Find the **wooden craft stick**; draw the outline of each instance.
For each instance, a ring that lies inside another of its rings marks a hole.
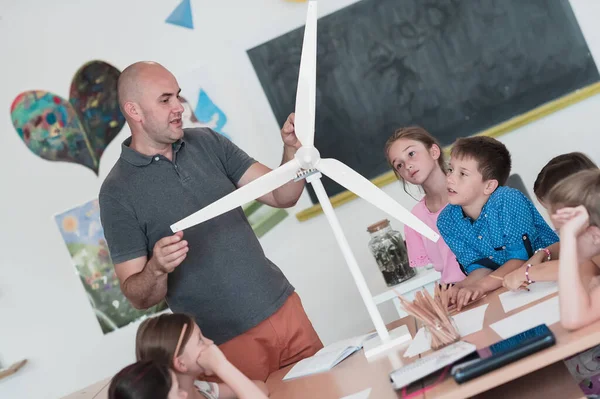
[[[434,299],[438,299],[441,304],[443,308],[447,308],[449,303],[448,286],[448,284],[444,284],[438,283],[434,288]]]
[[[173,362],[175,362],[175,358],[176,359],[181,348],[181,345],[188,325],[185,323],[182,328],[175,350],[173,357]]]
[[[415,296],[416,300],[416,304],[429,316],[433,319],[435,318],[435,313],[436,313],[434,309],[425,298],[422,293],[418,291]]]
[[[445,289],[439,287],[434,287],[434,297],[425,289],[416,292],[412,303],[395,291],[402,306],[408,314],[420,320],[430,333],[432,348],[436,349],[454,342],[461,337],[452,322],[447,306],[443,307],[443,302],[447,301]]]
[[[6,369],[4,369],[0,370],[0,379],[2,379],[9,376],[14,374],[18,371],[27,363],[27,359],[24,359],[20,361],[11,365],[11,366]]]
[[[449,302],[448,285],[446,285],[442,288],[441,293],[441,295],[442,303],[444,307],[444,309],[448,308]]]
[[[401,298],[401,302],[403,302],[403,306],[404,306],[406,311],[410,313],[415,317],[419,319],[426,324],[430,326],[435,326],[435,321],[427,315],[421,312],[421,309],[420,309],[403,298]]]
[[[486,297],[487,294],[484,294],[476,299],[469,302],[466,305],[462,306],[462,310],[463,309],[482,299]],[[452,315],[456,313],[457,312],[457,308],[456,304],[453,304],[449,306],[450,314]]]
[[[452,324],[446,310],[445,312],[438,303],[436,303],[427,290],[424,290],[425,297],[429,300],[431,301],[438,316],[444,323],[448,329],[448,330],[452,330]]]

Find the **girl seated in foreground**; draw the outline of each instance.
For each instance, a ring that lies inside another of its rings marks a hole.
[[[600,286],[589,288],[589,279],[584,279],[581,273],[581,263],[593,259],[600,254],[600,169],[582,171],[570,176],[559,183],[550,191],[548,200],[552,213],[551,219],[560,233],[560,243],[559,272],[558,276],[561,316],[561,322],[566,329],[578,329],[594,322],[600,320]]]
[[[108,395],[108,399],[148,399],[152,398],[165,399],[187,399],[187,392],[179,388],[177,377],[171,369],[166,365],[150,361],[137,362],[124,368],[112,378],[109,388]]]
[[[150,318],[141,323],[138,329],[136,339],[136,356],[138,361],[153,361],[157,363],[167,365],[172,369],[177,380],[178,389],[187,392],[187,398],[207,398],[211,399],[224,398],[257,398],[262,399],[267,398],[267,389],[265,384],[261,381],[254,382],[249,379],[227,360],[219,348],[209,339],[204,337],[192,317],[185,314],[164,314]],[[198,375],[210,376],[215,375],[224,382],[219,384],[200,381],[195,380]]]
[[[586,262],[592,262],[598,269],[600,265],[596,259],[600,254],[600,169],[591,169],[579,172],[566,178],[551,189],[548,195],[548,204],[552,214],[551,219],[560,233],[560,249],[558,278],[561,325],[570,330],[582,328],[600,320],[600,285],[591,283],[581,267]],[[564,360],[571,373],[577,380],[583,392],[587,395],[600,395],[600,345]]]

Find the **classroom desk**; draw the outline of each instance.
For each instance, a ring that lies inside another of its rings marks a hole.
[[[78,391],[72,393],[60,399],[108,399],[108,389],[111,377],[107,378]]]
[[[362,387],[368,388],[372,382],[376,382],[377,388],[373,389],[369,398],[375,399],[397,398],[390,386],[388,375],[394,368],[391,364],[383,359],[369,364],[361,351],[351,356],[335,367],[333,371],[295,380],[283,383],[282,379],[290,367],[285,368],[285,372],[279,371],[270,376],[268,384],[274,386],[277,391],[271,398],[301,398],[305,399],[328,398],[338,398],[357,391]],[[111,378],[108,378],[62,398],[63,399],[108,399],[108,386]],[[416,320],[410,316],[391,323],[395,326],[406,324],[413,336],[416,332]]]
[[[570,332],[564,329],[559,322],[549,326],[555,335],[557,343],[551,347],[468,382],[460,385],[455,383],[453,379],[448,379],[427,393],[427,398],[445,398],[468,397],[524,376],[527,380],[527,374],[562,361],[563,359],[600,344],[600,321],[576,331]],[[489,326],[497,321],[557,295],[557,293],[505,314],[498,298],[499,294],[507,290],[503,288],[496,291],[479,303],[489,303],[484,320],[484,329],[467,337],[466,341],[475,344],[478,348],[492,344],[502,339]],[[478,303],[472,306],[477,307]]]
[[[558,322],[550,326],[556,337],[556,345],[461,385],[455,383],[450,377],[419,397],[425,398],[462,398],[478,396],[487,397],[546,397],[579,398],[584,397],[561,360],[600,343],[600,321],[585,328],[569,333]],[[372,387],[370,399],[401,398],[401,393],[393,391],[389,378],[389,373],[396,368],[413,361],[418,357],[406,359],[402,356],[409,344],[405,344],[396,350],[369,361],[359,352],[346,359],[328,372],[288,381],[281,381],[292,366],[287,367],[272,374],[267,381],[273,399],[318,398],[328,398],[337,399]],[[507,290],[501,288],[471,306],[476,307],[488,303],[482,330],[463,338],[479,347],[485,347],[502,339],[488,326],[495,322],[557,295],[557,293],[505,314],[497,295]],[[416,330],[416,320],[409,316],[388,325],[390,329],[406,323],[413,336]]]
[[[433,296],[435,284],[440,280],[441,274],[433,268],[420,267],[415,269],[416,271],[416,275],[409,279],[392,287],[388,287],[381,293],[373,297],[375,304],[378,305],[388,301],[392,301],[398,314],[398,318],[402,318],[408,315],[403,309],[397,295],[398,293],[408,300],[412,301],[417,291],[421,291],[425,287]]]
[[[397,359],[390,360],[386,355],[379,356],[370,361],[367,360],[362,351],[352,355],[337,365],[330,371],[287,381],[281,381],[292,366],[280,370],[270,375],[267,382],[270,392],[270,398],[277,399],[307,399],[332,398],[337,399],[363,390],[368,388],[372,388],[369,398],[386,399],[394,399],[398,397],[391,387],[389,373],[396,368],[392,363]],[[408,316],[390,324],[390,328],[406,325],[413,337],[417,330],[416,320]],[[396,363],[399,367],[402,363],[402,358]],[[406,349],[406,345],[400,347]]]
[[[561,360],[600,343],[600,321],[585,328],[569,333],[557,323],[550,326],[557,339],[556,345],[464,384],[458,385],[450,378],[426,392],[412,398],[463,398],[467,397],[484,398],[526,398],[530,399],[545,398],[578,399],[584,397]],[[267,381],[273,399],[294,399],[298,398],[325,399],[336,399],[371,388],[369,399],[395,399],[401,397],[400,393],[393,390],[389,378],[389,373],[403,364],[408,364],[418,357],[407,359],[402,356],[409,344],[405,344],[396,350],[367,361],[362,352],[355,353],[328,372],[288,381],[281,381],[292,365],[272,374]],[[488,303],[482,330],[463,339],[480,347],[494,343],[501,339],[488,325],[518,312],[556,295],[552,295],[505,314],[497,296],[506,289],[499,289],[472,306],[476,307]],[[89,387],[69,395],[63,399],[107,399],[108,378]],[[387,325],[390,329],[406,324],[413,337],[418,327],[415,318],[408,316]]]

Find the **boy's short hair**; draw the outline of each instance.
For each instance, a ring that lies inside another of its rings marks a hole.
[[[547,200],[553,211],[560,207],[575,207],[581,205],[585,207],[589,215],[589,224],[600,227],[600,169],[591,169],[583,170],[565,178],[554,186],[547,195]]]
[[[484,181],[495,179],[500,186],[506,185],[511,169],[511,157],[509,152],[505,145],[499,141],[491,137],[485,136],[472,136],[474,137],[461,138],[457,139],[452,148],[451,153],[451,158],[471,158],[478,162],[478,170],[482,175]]]
[[[551,159],[542,169],[539,173],[534,183],[533,189],[535,194],[538,199],[543,200],[548,194],[552,187],[562,180],[571,175],[582,170],[598,168],[597,166],[591,159],[581,152],[573,152],[559,155]]]

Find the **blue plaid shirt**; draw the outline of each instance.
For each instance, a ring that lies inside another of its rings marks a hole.
[[[484,206],[478,218],[474,221],[465,215],[461,207],[457,205],[448,205],[439,215],[437,225],[441,235],[455,255],[460,266],[467,275],[479,268],[486,268],[495,270],[511,259],[520,259],[525,261],[531,257],[536,249],[546,247],[560,240],[556,234],[544,220],[531,201],[517,189],[501,186],[494,191]]]

